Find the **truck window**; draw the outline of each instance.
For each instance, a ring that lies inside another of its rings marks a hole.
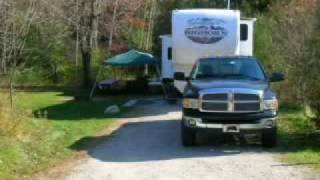
[[[190,76],[194,79],[209,79],[207,78],[214,79],[238,79],[263,81],[266,79],[264,73],[259,64],[256,60],[252,59],[240,58],[216,58],[212,59],[211,58],[207,59],[203,59],[198,62],[195,69]]]
[[[172,47],[171,47],[169,48],[168,49],[168,60],[172,60]]]
[[[248,39],[248,25],[246,24],[241,24],[240,29],[240,40],[243,41],[247,41]]]

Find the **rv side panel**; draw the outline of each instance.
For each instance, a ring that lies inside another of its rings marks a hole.
[[[195,9],[193,10],[177,10],[173,12],[172,27],[173,58],[174,62],[173,63],[176,71],[184,72],[188,75],[196,61],[201,58],[207,57],[228,56],[236,56],[240,54],[240,11],[230,10],[204,9]]]

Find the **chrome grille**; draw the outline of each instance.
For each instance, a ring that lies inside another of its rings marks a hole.
[[[262,99],[262,92],[260,91],[251,90],[243,89],[237,89],[229,90],[231,89],[228,89],[224,90],[219,90],[219,92],[214,92],[207,91],[200,93],[200,103],[201,101],[200,111],[205,112],[226,112],[243,113],[258,112],[263,110]]]
[[[235,103],[234,106],[234,111],[259,111],[260,109],[260,102],[256,102],[254,103]]]
[[[259,101],[260,99],[259,95],[255,94],[234,94],[234,100],[237,101]]]
[[[207,94],[203,95],[202,99],[204,100],[213,101],[227,101],[228,99],[228,94]]]
[[[224,103],[210,102],[203,102],[202,105],[202,109],[210,111],[210,110],[221,111],[227,111],[228,109],[228,103]]]

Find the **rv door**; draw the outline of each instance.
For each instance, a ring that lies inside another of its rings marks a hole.
[[[240,55],[245,56],[253,56],[254,46],[254,26],[256,19],[241,19],[240,30]]]
[[[165,36],[161,36],[162,42],[162,60],[161,77],[162,81],[164,79],[173,79],[174,70],[173,66],[172,53],[172,40],[171,36],[167,35]]]

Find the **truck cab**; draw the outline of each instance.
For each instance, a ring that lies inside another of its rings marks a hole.
[[[276,144],[277,130],[278,99],[276,94],[270,88],[270,82],[275,82],[283,80],[284,76],[279,73],[274,73],[270,78],[265,72],[259,60],[253,57],[218,57],[214,58],[205,58],[199,59],[193,68],[190,74],[186,77],[183,72],[175,72],[175,80],[186,81],[187,84],[183,93],[183,114],[181,126],[182,138],[183,144],[187,146],[195,144],[196,136],[197,132],[206,129],[223,133],[234,133],[239,134],[257,132],[262,134],[262,144],[266,147],[272,147]]]

